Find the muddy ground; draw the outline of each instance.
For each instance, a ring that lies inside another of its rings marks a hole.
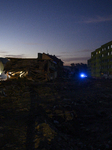
[[[26,79],[15,79],[0,83],[0,150],[107,150],[112,150],[112,80],[93,80],[89,79],[77,80],[68,80],[60,79],[53,82],[46,82],[40,83],[33,81],[29,81]]]

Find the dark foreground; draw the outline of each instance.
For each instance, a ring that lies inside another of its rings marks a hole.
[[[5,82],[1,82],[0,87],[0,150],[107,150],[112,150],[112,80],[91,80],[73,81],[61,80],[49,83],[37,83],[23,79],[21,80],[14,80]]]

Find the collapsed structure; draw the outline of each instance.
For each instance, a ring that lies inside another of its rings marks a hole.
[[[88,63],[89,71],[92,77],[101,77],[112,78],[112,41],[109,42],[103,45],[99,48],[98,48],[94,51],[91,53],[91,59],[88,60]]]
[[[63,62],[55,56],[43,53],[38,53],[38,58],[33,59],[21,58],[8,58],[8,60],[9,60],[3,68],[1,64],[1,66],[0,68],[3,70],[5,70],[7,78],[19,78],[28,76],[27,77],[27,78],[33,80],[37,80],[41,81],[42,80],[46,80],[46,81],[55,79],[60,76],[61,76],[63,66]]]
[[[7,75],[4,70],[4,68],[6,64],[8,61],[8,59],[6,58],[1,58],[0,56],[0,81],[5,80],[7,80]]]
[[[59,59],[54,55],[55,56],[43,53],[38,53],[38,57],[37,62],[38,60],[39,68],[40,72],[45,72],[46,74],[46,76],[47,80],[51,80],[61,76],[62,75],[63,67],[63,61],[62,63],[61,59]]]

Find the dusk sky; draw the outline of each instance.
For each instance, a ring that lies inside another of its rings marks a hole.
[[[91,56],[91,52],[98,48],[102,45],[112,40],[112,0],[0,0],[0,57],[9,57],[36,58],[39,52],[43,53],[43,52],[51,54],[56,56],[64,61],[64,65],[69,65],[72,63],[87,63],[87,61]]]

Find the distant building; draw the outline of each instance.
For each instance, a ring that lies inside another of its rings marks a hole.
[[[61,76],[62,75],[63,63],[60,58],[59,60],[55,55],[51,55],[43,53],[38,53],[38,59],[37,59],[39,63],[40,61],[41,65],[38,65],[42,68],[40,69],[44,69],[44,72],[46,72],[47,79],[50,80],[54,79]],[[44,67],[41,67],[42,66]]]
[[[91,59],[88,60],[88,64],[89,72],[92,77],[100,77],[104,76],[105,77],[110,77],[111,79],[112,75],[112,41],[109,42],[103,45],[99,48],[98,48],[94,51],[91,53]]]

